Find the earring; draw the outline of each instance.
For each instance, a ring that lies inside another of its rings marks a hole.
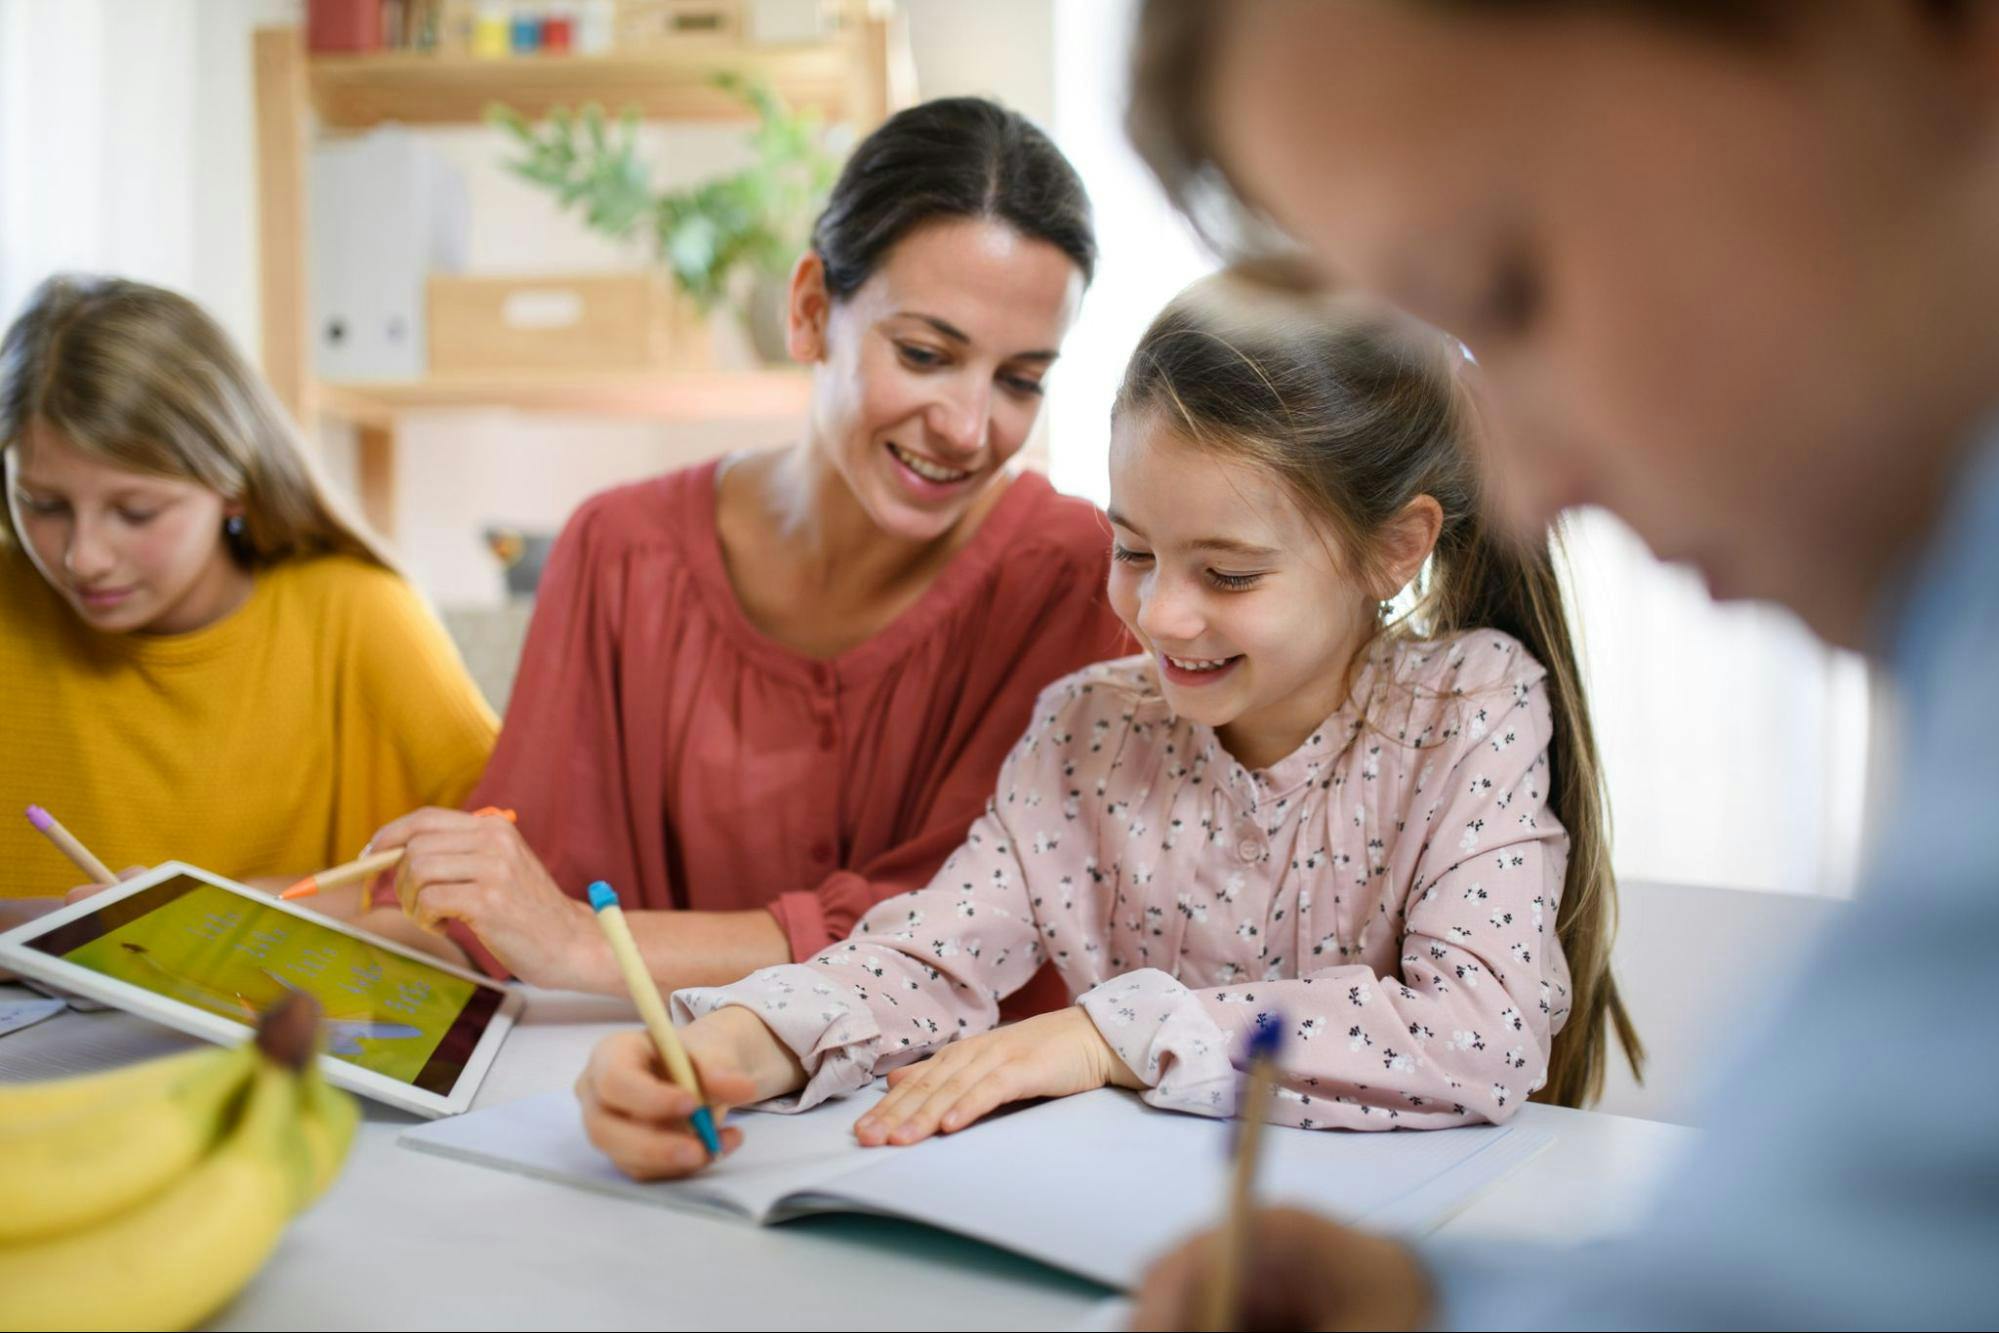
[[[232,539],[241,538],[245,529],[244,518],[240,515],[230,515],[225,519],[224,528],[225,534]]]

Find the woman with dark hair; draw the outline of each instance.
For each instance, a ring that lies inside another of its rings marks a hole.
[[[1867,652],[1897,687],[1895,779],[1859,897],[1820,940],[1774,943],[1766,967],[1788,978],[1771,1000],[1726,1015],[1742,1047],[1716,1074],[1701,1146],[1670,1176],[1653,1217],[1628,1237],[1588,1247],[1409,1246],[1287,1209],[1259,1214],[1233,1328],[1989,1328],[1999,1323],[1999,1078],[1991,1022],[1999,981],[1999,714],[1992,702],[1999,643],[1999,6],[1980,0],[1429,0],[1146,0],[1130,126],[1158,174],[1211,232],[1242,236],[1275,224],[1333,274],[1462,337],[1477,357],[1509,517],[1530,531],[1566,504],[1599,503],[1624,516],[1660,556],[1693,564],[1717,595],[1781,601],[1829,642]],[[1139,1299],[1140,1327],[1185,1328],[1206,1309],[1217,1241],[1210,1235],[1162,1261]]]
[[[938,99],[895,115],[861,143],[846,165],[790,282],[788,350],[814,371],[810,413],[793,448],[731,457],[598,495],[578,510],[551,556],[498,751],[468,805],[515,808],[519,825],[438,809],[419,810],[382,829],[372,846],[408,849],[401,870],[419,922],[451,933],[482,966],[541,985],[616,993],[622,983],[581,895],[598,878],[618,888],[652,972],[665,987],[728,983],[762,966],[806,958],[844,935],[875,901],[925,884],[980,811],[1039,690],[1064,674],[1122,649],[1121,628],[1105,597],[1109,536],[1097,510],[1007,466],[1025,444],[1097,256],[1087,197],[1073,169],[1039,129],[989,100]]]

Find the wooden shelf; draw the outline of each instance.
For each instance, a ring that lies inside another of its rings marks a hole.
[[[500,102],[536,120],[558,105],[573,109],[596,102],[614,117],[635,106],[646,119],[733,121],[753,118],[739,98],[713,86],[711,77],[725,70],[767,83],[795,108],[815,107],[830,120],[840,119],[851,110],[855,79],[852,54],[842,42],[795,46],[753,46],[742,43],[692,39],[681,48],[647,55],[474,57],[413,53],[314,56],[307,60],[310,101],[323,127],[358,130],[389,121],[411,124],[478,123],[491,105]]]
[[[672,422],[750,421],[800,417],[809,405],[810,374],[799,370],[774,369],[747,371],[451,376],[411,381],[319,382],[317,406],[322,413],[360,426],[387,428],[406,412],[439,409],[501,408],[521,411],[633,417]]]
[[[321,415],[351,424],[357,447],[356,483],[363,512],[379,531],[393,538],[397,517],[395,453],[398,421],[409,413],[441,409],[485,409],[625,417],[670,422],[799,421],[809,407],[810,377],[804,371],[572,373],[553,369],[515,375],[445,375],[400,382],[324,382],[313,371],[310,331],[311,277],[306,245],[309,161],[316,133],[357,131],[390,121],[416,126],[479,124],[496,103],[538,119],[557,106],[601,105],[612,117],[634,108],[649,121],[747,122],[752,118],[739,99],[713,86],[714,75],[727,72],[768,85],[794,107],[815,109],[862,135],[908,101],[906,40],[873,0],[837,0],[838,22],[824,42],[762,46],[731,37],[699,35],[653,50],[600,56],[538,55],[492,59],[414,52],[311,56],[296,26],[257,28],[253,38],[263,372],[310,439]]]

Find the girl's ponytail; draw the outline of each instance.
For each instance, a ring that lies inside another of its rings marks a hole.
[[[1555,928],[1570,972],[1571,1011],[1552,1047],[1547,1080],[1535,1099],[1567,1106],[1582,1106],[1601,1096],[1611,1031],[1635,1074],[1642,1076],[1643,1047],[1611,974],[1610,957],[1616,929],[1616,884],[1610,856],[1610,820],[1600,764],[1557,569],[1562,547],[1558,528],[1537,543],[1515,542],[1492,532],[1478,507],[1440,537],[1426,599],[1429,632],[1445,634],[1476,628],[1493,628],[1516,638],[1543,666],[1554,731],[1549,746],[1550,808],[1568,833],[1570,849]]]

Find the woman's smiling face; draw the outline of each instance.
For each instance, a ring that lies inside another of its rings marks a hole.
[[[797,284],[821,281],[808,259],[794,283],[794,345],[803,335],[821,365],[814,405],[814,439],[879,529],[906,540],[928,541],[952,529],[1027,442],[1043,401],[1042,383],[1079,308],[1084,276],[1059,248],[989,219],[953,219],[923,225],[896,243],[881,266],[846,299],[829,303],[807,293],[802,321]]]
[[[1373,631],[1376,601],[1361,581],[1346,571],[1331,533],[1310,518],[1276,477],[1245,461],[1220,456],[1174,434],[1153,410],[1122,414],[1114,423],[1110,451],[1111,515],[1115,546],[1108,591],[1114,608],[1156,664],[1167,701],[1176,714],[1215,728],[1237,758],[1253,768],[1266,766],[1294,750],[1344,699],[1348,666]]]

